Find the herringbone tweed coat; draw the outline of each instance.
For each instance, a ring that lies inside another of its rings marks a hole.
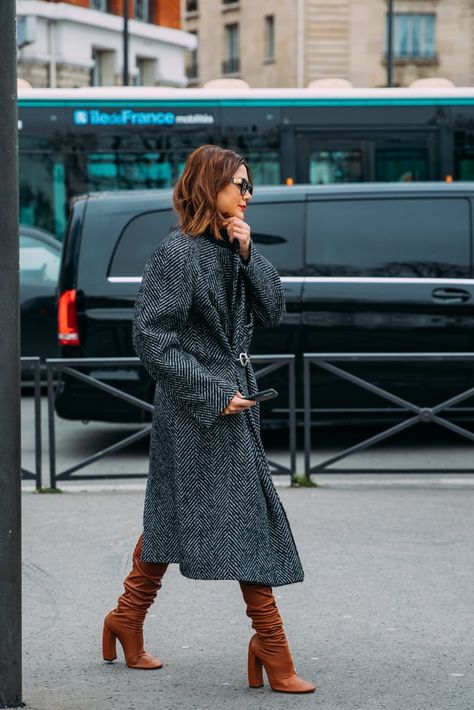
[[[147,263],[134,314],[133,335],[135,349],[149,373],[157,381],[150,452],[150,463],[144,510],[144,539],[142,557],[143,561],[179,563],[181,574],[194,579],[233,579],[273,586],[303,581],[303,571],[287,518],[272,481],[260,436],[259,405],[239,414],[221,415],[238,388],[244,396],[258,390],[252,367],[237,363],[238,353],[248,351],[254,323],[260,326],[277,326],[285,309],[280,277],[271,264],[251,245],[249,258],[245,263],[239,255],[237,241],[219,240],[208,234],[193,238],[177,229],[166,237]]]

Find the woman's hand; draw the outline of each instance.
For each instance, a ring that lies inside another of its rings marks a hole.
[[[257,403],[252,400],[248,400],[244,399],[241,393],[238,390],[227,406],[223,411],[222,414],[226,415],[233,414],[243,411],[255,405]]]
[[[250,226],[243,220],[237,217],[231,217],[224,222],[224,226],[227,230],[230,242],[237,238],[239,245],[239,253],[242,259],[246,260],[249,256],[250,242],[250,234],[251,236]]]

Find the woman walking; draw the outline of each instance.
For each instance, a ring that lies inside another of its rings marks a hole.
[[[252,193],[250,168],[242,157],[232,151],[205,144],[190,155],[174,193],[173,203],[181,226],[169,234],[147,262],[135,309],[133,331],[134,349],[156,383],[149,472],[144,509],[144,530],[133,552],[133,564],[116,607],[104,620],[103,657],[110,662],[116,658],[116,638],[121,642],[129,668],[158,669],[163,663],[143,650],[143,625],[145,616],[156,595],[169,563],[178,563],[182,574],[193,579],[238,580],[255,633],[248,648],[248,671],[250,687],[262,687],[264,666],[272,690],[290,693],[312,693],[316,687],[297,676],[271,587],[303,581],[303,571],[287,518],[272,481],[260,436],[259,404],[243,398],[259,389],[247,354],[254,326],[275,327],[284,314],[284,297],[277,270],[256,250],[243,217]]]

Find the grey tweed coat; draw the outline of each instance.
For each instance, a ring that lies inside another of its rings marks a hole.
[[[148,562],[179,563],[181,574],[194,579],[233,579],[273,586],[302,581],[304,574],[286,515],[273,484],[260,436],[259,405],[238,414],[221,415],[238,388],[244,396],[258,390],[251,365],[243,366],[237,362],[238,354],[249,349],[254,324],[261,326],[277,326],[284,312],[284,297],[278,273],[251,243],[249,259],[244,262],[238,252],[238,243],[205,234],[194,238],[176,229],[166,237],[147,263],[136,304],[133,325],[134,348],[156,383],[149,470],[144,509],[144,536],[142,559]]]

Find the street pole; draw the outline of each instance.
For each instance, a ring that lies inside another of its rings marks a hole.
[[[387,87],[393,87],[393,45],[394,23],[394,0],[388,0],[387,25]]]
[[[129,0],[123,0],[123,85],[128,87],[129,83],[129,32],[128,28],[129,10]]]
[[[22,683],[21,650],[21,519],[20,432],[19,263],[18,230],[18,198],[16,56],[16,0],[0,0],[0,102],[1,110],[0,133],[0,164],[2,172],[0,183],[0,357],[0,707],[21,707]]]

